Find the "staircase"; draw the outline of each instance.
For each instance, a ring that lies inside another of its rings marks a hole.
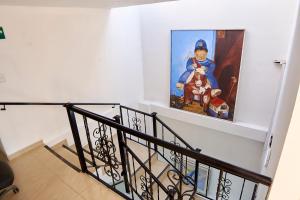
[[[265,199],[272,182],[269,178],[202,154],[200,149],[193,148],[160,119],[156,113],[149,114],[135,109],[120,105],[119,115],[111,119],[80,108],[73,105],[66,105],[67,110],[74,140],[74,144],[68,144],[64,141],[51,149],[55,153],[62,157],[65,162],[74,169],[88,174],[120,195],[125,199],[140,199],[155,200],[162,199],[229,200],[243,199],[252,200],[256,199],[258,188],[265,193]]]
[[[150,151],[151,155],[149,160],[148,153],[148,149],[143,145],[131,140],[128,140],[128,145],[136,154],[145,167],[149,168],[151,163],[151,172],[162,184],[167,186],[172,184],[173,181],[179,190],[180,185],[179,181],[171,177],[176,174],[171,172],[172,166],[167,162],[162,159],[155,151]],[[133,171],[130,176],[131,181],[135,186],[137,193],[142,195],[140,196],[136,194],[135,198],[148,199],[168,199],[168,194],[161,192],[159,194],[159,189],[154,180],[147,183],[149,188],[152,188],[152,194],[153,198],[147,197],[147,192],[143,187],[146,180],[142,178],[145,177],[145,169],[137,161],[134,165],[131,161],[130,167]],[[62,157],[69,162],[76,171],[80,171],[80,163],[79,163],[75,145],[68,146],[66,140],[50,148]],[[88,145],[83,146],[85,158],[90,172],[96,175],[98,173],[99,177],[106,182],[111,185],[113,185],[112,180],[105,172],[100,166],[97,170],[93,167],[93,163],[88,149],[89,149]],[[116,185],[118,189],[126,195],[128,195],[124,189],[124,180],[121,178],[119,179]],[[182,189],[186,191],[189,190],[193,190],[193,186],[184,184]],[[95,161],[98,166],[104,165],[104,162],[96,158]],[[204,199],[199,196],[195,195],[195,200],[200,200]],[[117,169],[117,174],[121,174],[121,168]],[[119,153],[116,156],[118,160],[121,160]],[[113,136],[113,140],[117,140],[116,136]],[[120,152],[117,146],[116,152]],[[187,197],[182,199],[188,199]]]

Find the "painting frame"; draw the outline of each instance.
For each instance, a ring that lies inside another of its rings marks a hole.
[[[235,89],[234,102],[233,107],[231,104],[231,109],[234,111],[230,111],[230,117],[226,118],[222,117],[214,116],[207,114],[206,117],[223,120],[234,122],[236,121],[235,116],[235,112],[237,109],[239,104],[238,103],[239,99],[238,96],[240,88],[239,89],[240,84],[241,74],[240,76],[242,70],[243,64],[243,55],[245,40],[245,36],[246,30],[242,28],[233,29],[229,29],[227,28],[225,29],[175,29],[170,31],[171,38],[170,41],[171,52],[170,53],[170,77],[169,84],[170,82],[169,91],[169,106],[172,108],[179,109],[176,107],[172,106],[172,96],[174,96],[172,90],[172,85],[174,85],[173,78],[172,73],[173,75],[174,65],[174,42],[173,40],[174,36],[174,32],[188,32],[215,31],[217,35],[218,33],[223,31],[227,34],[229,32],[239,32],[241,36],[240,35],[241,40],[239,52],[237,60],[239,63],[236,68],[238,69],[237,75],[235,80],[236,84]],[[192,111],[186,110],[184,109],[180,109],[180,110],[190,112],[194,112]],[[203,115],[198,115],[201,116],[205,116]],[[214,58],[213,61],[215,61]]]
[[[208,182],[210,174],[209,171],[209,167],[203,164],[199,163],[198,170],[198,177],[197,190],[196,194],[205,195],[207,191],[208,187]],[[194,160],[188,159],[187,162],[187,174],[191,173],[194,169],[195,171],[195,164]],[[193,179],[195,178],[193,177],[189,176]]]

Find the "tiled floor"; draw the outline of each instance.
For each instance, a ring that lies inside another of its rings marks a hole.
[[[15,173],[15,184],[19,187],[20,191],[18,194],[10,193],[5,196],[3,200],[107,200],[105,199],[112,200],[124,199],[103,185],[87,175],[77,172],[68,166],[43,147],[39,147],[15,159],[10,163]]]

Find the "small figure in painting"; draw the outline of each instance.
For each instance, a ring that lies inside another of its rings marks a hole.
[[[205,85],[210,85],[205,87],[207,88],[203,87],[200,93],[200,97],[199,101],[205,113],[207,110],[210,99],[215,97],[221,94],[221,90],[217,88],[219,88],[218,83],[214,75],[215,65],[213,61],[207,58],[208,51],[206,41],[201,39],[195,43],[194,57],[188,59],[186,66],[186,70],[180,77],[176,87],[181,90],[184,90],[184,103],[187,105],[191,104],[193,100],[197,100],[197,91],[192,89],[195,83],[192,81],[198,80],[198,76],[201,78],[202,75],[202,84],[204,84],[204,76],[206,81]],[[198,74],[197,72],[198,69]],[[199,75],[200,72],[200,77]]]
[[[205,72],[203,68],[197,68],[194,73],[194,75],[189,77],[187,81],[187,84],[184,85],[184,94],[185,102],[190,103],[194,100],[199,102],[202,107],[203,107],[203,111],[206,112],[207,111],[211,96],[211,86],[205,74]]]
[[[179,79],[177,86],[178,88],[183,87],[182,83],[183,84],[185,84],[187,80],[190,75],[195,69],[203,67],[205,71],[205,73],[213,89],[217,89],[219,88],[218,83],[213,73],[214,73],[215,67],[216,67],[213,61],[207,58],[208,51],[206,41],[201,39],[196,42],[195,46],[194,55],[196,55],[192,58],[189,58],[186,65],[186,70],[181,76]]]

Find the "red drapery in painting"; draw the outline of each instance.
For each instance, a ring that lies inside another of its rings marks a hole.
[[[225,100],[230,107],[230,112],[233,113],[234,111],[234,107],[236,98],[237,90],[241,60],[244,35],[244,31],[226,30],[227,31],[218,30],[217,33],[216,47],[215,56],[216,69],[214,73],[218,81],[220,89],[222,90],[221,98]]]

